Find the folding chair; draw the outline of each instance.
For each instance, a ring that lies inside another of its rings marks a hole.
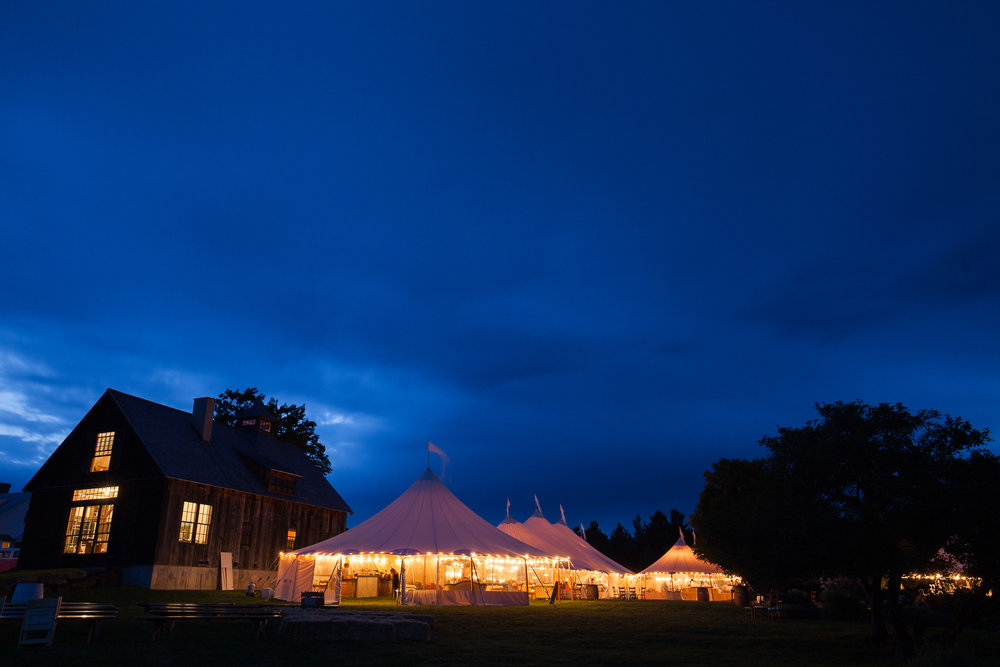
[[[18,648],[25,645],[36,644],[43,644],[50,647],[53,640],[57,618],[61,604],[62,598],[58,597],[38,600],[36,599],[28,600],[19,637]]]

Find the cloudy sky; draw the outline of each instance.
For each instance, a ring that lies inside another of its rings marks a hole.
[[[596,519],[605,530],[660,509],[694,510],[704,470],[720,457],[757,456],[759,438],[812,418],[817,400],[889,401],[961,415],[980,427],[1000,428],[1000,46],[1000,6],[990,2],[660,2],[176,3],[5,2],[0,8],[0,214],[4,255],[0,267],[0,479],[20,488],[108,386],[187,411],[195,397],[253,385],[281,401],[305,403],[335,464],[330,479],[363,521],[401,492],[423,471],[428,439],[451,455],[445,482],[473,509],[497,524],[510,497],[515,518],[527,518],[535,493],[551,519],[563,504],[571,525]]]

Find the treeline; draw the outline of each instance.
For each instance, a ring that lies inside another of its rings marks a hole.
[[[693,544],[692,530],[685,520],[685,515],[675,509],[671,509],[668,515],[658,509],[645,522],[639,514],[632,520],[632,532],[619,522],[609,535],[604,533],[600,528],[597,521],[591,521],[586,530],[585,538],[592,546],[610,558],[637,573],[650,565],[662,556],[679,538],[682,530],[687,544]],[[576,528],[575,532],[580,535],[580,528]]]

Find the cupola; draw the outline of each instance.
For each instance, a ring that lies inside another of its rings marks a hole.
[[[274,425],[277,420],[271,411],[259,398],[255,398],[253,404],[237,416],[237,427],[241,430],[273,433]]]

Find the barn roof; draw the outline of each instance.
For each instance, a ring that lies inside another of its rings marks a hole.
[[[350,507],[322,474],[296,446],[281,442],[268,433],[240,431],[218,422],[213,424],[210,443],[203,441],[192,413],[179,410],[108,388],[106,394],[119,407],[134,431],[166,477],[215,486],[350,512]],[[253,463],[266,470],[272,469],[298,476],[294,496],[270,491],[265,481],[254,468]]]

